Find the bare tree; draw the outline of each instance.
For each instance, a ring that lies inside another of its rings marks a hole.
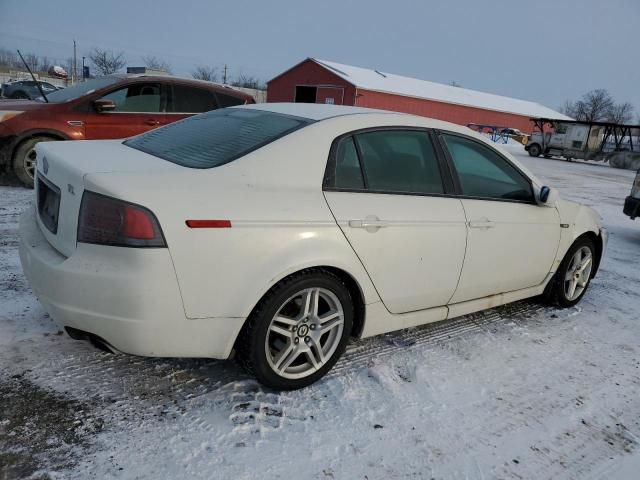
[[[574,103],[576,120],[585,121],[605,121],[614,105],[613,99],[607,90],[603,89],[596,89],[584,94],[581,99]]]
[[[38,65],[38,56],[32,53],[28,53],[23,55],[25,61],[29,68],[33,71],[37,71]]]
[[[142,56],[142,60],[145,66],[151,69],[163,71],[169,73],[173,72],[169,63],[155,56],[151,55],[145,55],[147,56]]]
[[[256,77],[243,74],[240,74],[232,83],[233,86],[247,88],[262,90],[266,88],[263,82]]]
[[[103,50],[95,47],[89,54],[89,58],[96,69],[103,75],[108,75],[116,72],[126,65],[123,52],[117,53],[117,54],[111,51]]]
[[[13,51],[4,48],[0,48],[0,65],[7,67],[13,67],[17,59],[18,63],[17,54]]]
[[[634,108],[632,104],[628,102],[613,105],[610,110],[607,117],[607,121],[621,125],[630,123],[633,119]]]
[[[578,112],[576,106],[576,102],[574,102],[570,100],[566,100],[564,103],[558,110],[562,113],[568,116],[573,118],[578,119]]]
[[[48,71],[48,70],[51,65],[51,64],[47,56],[45,56],[40,58],[38,69],[44,72]]]
[[[218,80],[217,68],[213,67],[201,65],[195,68],[191,73],[191,76],[195,79],[204,80],[214,82]]]

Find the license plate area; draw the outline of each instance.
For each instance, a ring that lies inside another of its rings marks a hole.
[[[40,175],[38,175],[37,182],[37,204],[39,217],[42,223],[51,233],[55,234],[57,233],[61,194],[59,188]]]

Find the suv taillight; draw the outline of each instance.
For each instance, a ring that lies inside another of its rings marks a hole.
[[[83,195],[79,216],[77,242],[127,247],[167,247],[162,231],[154,214],[144,207],[86,190]]]

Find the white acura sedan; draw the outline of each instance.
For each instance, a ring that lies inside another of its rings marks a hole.
[[[607,237],[595,210],[562,200],[554,189],[544,186],[509,154],[465,127],[415,116],[356,108],[309,104],[265,104],[211,111],[124,141],[50,142],[37,146],[36,205],[22,216],[20,255],[25,274],[45,308],[73,338],[86,339],[106,349],[146,356],[229,358],[232,354],[265,385],[281,389],[299,388],[320,379],[339,359],[350,337],[359,338],[446,319],[538,295],[566,308],[582,298],[602,259]]]

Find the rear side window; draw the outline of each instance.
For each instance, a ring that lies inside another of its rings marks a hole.
[[[220,108],[224,108],[234,106],[242,105],[246,103],[244,98],[235,97],[231,95],[224,94],[216,91],[216,94]]]
[[[129,139],[124,144],[179,165],[191,168],[211,168],[230,162],[309,124],[311,120],[266,111],[243,109],[219,109],[183,120]]]
[[[216,109],[217,105],[215,96],[212,91],[204,89],[181,85],[173,85],[172,94],[170,105],[168,111],[175,113],[200,113]]]
[[[344,138],[339,142],[336,153],[336,162],[335,187],[343,189],[364,189],[364,181],[357,152],[355,146],[353,137],[349,136]]]
[[[533,202],[534,198],[530,183],[521,173],[498,153],[476,141],[455,135],[444,134],[443,136],[459,178],[464,195],[473,197],[502,199]]]
[[[389,130],[364,133],[355,135],[355,139],[359,147],[368,189],[372,191],[430,194],[444,194],[443,184],[436,154],[430,138],[426,132],[417,131]]]

